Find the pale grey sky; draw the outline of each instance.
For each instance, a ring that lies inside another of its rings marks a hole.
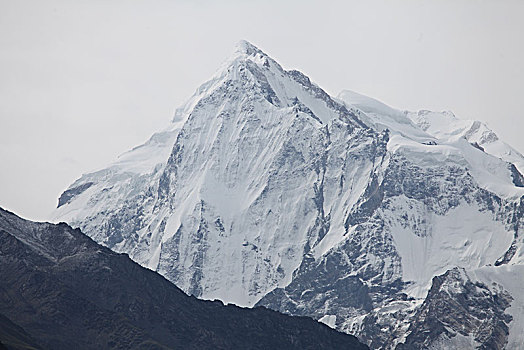
[[[144,141],[154,132],[166,126],[175,110],[197,87],[211,76],[240,39],[250,40],[288,69],[299,69],[332,95],[346,88],[371,96],[399,109],[452,110],[459,118],[483,120],[507,142],[523,152],[524,100],[524,1],[441,0],[329,1],[286,0],[275,1],[77,0],[0,0],[0,205],[30,219],[45,220],[55,206],[60,193],[81,174],[105,166],[123,152]]]

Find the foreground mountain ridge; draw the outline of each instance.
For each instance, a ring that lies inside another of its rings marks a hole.
[[[245,306],[261,305],[290,314],[312,316],[340,330],[357,334],[374,348],[445,346],[515,348],[524,341],[520,333],[524,301],[519,295],[518,277],[522,267],[523,155],[504,143],[481,122],[460,120],[449,112],[401,112],[370,98],[346,90],[334,99],[299,71],[287,71],[259,49],[243,41],[229,60],[178,110],[170,126],[105,169],[81,177],[62,194],[55,217],[80,228],[98,242],[120,252],[127,252],[134,260],[163,274],[186,292],[205,299],[217,299]],[[463,312],[483,322],[435,323],[435,309],[426,305],[443,305],[446,298],[459,300],[474,289],[479,294]],[[416,334],[424,325],[436,328],[426,336]],[[486,307],[490,312],[476,316],[475,309]]]
[[[3,282],[0,291],[0,343],[11,349],[177,349],[265,349],[282,348],[305,349],[368,349],[353,336],[337,332],[310,319],[286,316],[264,308],[244,309],[232,305],[226,306],[219,302],[204,301],[188,296],[163,277],[134,263],[125,255],[115,253],[97,244],[79,231],[63,223],[57,225],[26,221],[0,208],[0,276]]]

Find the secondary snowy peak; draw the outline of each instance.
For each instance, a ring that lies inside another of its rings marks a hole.
[[[191,98],[177,110],[169,127],[106,168],[83,176],[62,194],[55,218],[79,227],[92,238],[114,250],[128,253],[132,259],[161,273],[186,292],[202,298],[220,300],[245,306],[262,305],[287,313],[311,316],[348,333],[356,333],[375,348],[391,348],[403,342],[436,344],[436,337],[422,338],[409,328],[412,320],[426,325],[428,319],[419,314],[437,275],[456,276],[448,271],[458,268],[472,275],[483,268],[479,283],[487,281],[500,270],[524,263],[522,227],[524,208],[524,178],[519,171],[523,156],[490,134],[481,124],[463,123],[449,113],[399,111],[370,98],[346,91],[334,99],[301,72],[283,69],[277,62],[248,42],[241,42],[212,78],[199,87]],[[460,334],[472,342],[501,344],[518,342],[512,332],[524,323],[515,314],[523,301],[514,295],[515,286],[506,287],[517,307],[496,306],[492,324],[486,326],[486,336],[471,335],[480,328],[472,327]],[[494,322],[504,318],[506,307],[518,325],[509,324],[510,336],[491,336],[501,329]],[[489,287],[478,295],[505,296],[505,283],[500,289]],[[450,280],[470,287],[471,277]],[[446,342],[465,341],[446,332]],[[443,294],[436,290],[432,298],[440,303]],[[445,118],[454,120],[440,129]],[[453,293],[453,300],[459,300],[461,293]],[[487,309],[495,306],[487,300]]]
[[[350,109],[354,108],[362,112],[359,115],[368,125],[378,130],[388,129],[392,134],[388,149],[394,152],[409,154],[411,158],[434,163],[452,158],[456,161],[465,163],[481,186],[494,192],[506,198],[520,198],[524,193],[524,178],[519,170],[524,169],[524,156],[510,146],[500,140],[495,133],[483,123],[476,121],[459,119],[450,111],[438,112],[423,110],[417,112],[401,111],[388,106],[377,100],[345,89],[338,95],[338,99],[344,102]]]
[[[476,147],[485,152],[513,164],[522,173],[524,173],[524,156],[518,151],[504,142],[484,123],[474,120],[462,120],[458,118],[451,112],[444,112],[438,113],[425,110],[415,112],[405,112],[407,116],[417,125],[427,133],[439,139],[455,140],[461,138],[465,139]]]
[[[451,142],[463,138],[481,150],[515,165],[520,172],[524,174],[524,156],[518,151],[504,142],[484,123],[480,121],[459,119],[450,111],[437,112],[425,110],[414,112],[397,110],[373,98],[348,90],[343,90],[336,98],[366,114],[362,118],[376,127],[386,127],[401,133],[404,131],[407,136],[414,139],[419,138],[429,138]]]

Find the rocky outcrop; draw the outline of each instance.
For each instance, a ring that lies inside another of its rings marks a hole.
[[[504,349],[507,342],[509,331],[508,325],[513,318],[504,312],[510,305],[513,299],[502,287],[498,286],[489,287],[479,282],[475,282],[471,280],[464,269],[455,268],[439,276],[434,277],[432,285],[425,300],[412,319],[405,342],[398,345],[396,349],[453,348]]]

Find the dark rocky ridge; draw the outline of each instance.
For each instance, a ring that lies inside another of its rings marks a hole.
[[[2,325],[9,324],[26,344],[34,340],[45,349],[171,349],[175,348],[194,349],[367,349],[355,337],[338,332],[309,318],[288,316],[263,308],[245,309],[216,302],[204,301],[188,296],[160,275],[133,262],[124,254],[118,254],[97,244],[79,231],[63,223],[57,225],[26,221],[0,208],[0,312],[7,319]],[[2,342],[5,346],[4,332],[0,332]]]

